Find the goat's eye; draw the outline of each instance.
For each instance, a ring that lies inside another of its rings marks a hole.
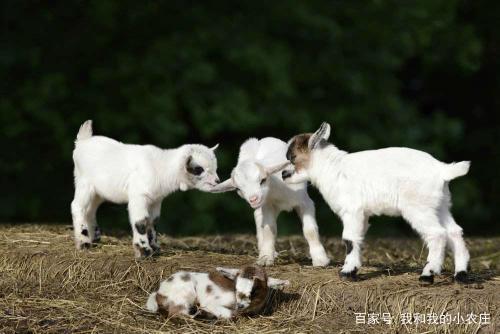
[[[194,169],[194,173],[195,175],[199,175],[203,173],[204,171],[205,170],[201,167],[200,166],[196,166]]]
[[[260,183],[260,185],[262,185],[266,182],[267,178],[263,178]]]
[[[194,175],[199,175],[203,173],[204,171],[203,167],[199,166],[189,166],[188,168],[188,172]]]

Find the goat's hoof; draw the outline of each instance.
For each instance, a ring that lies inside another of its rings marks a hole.
[[[149,257],[153,255],[153,249],[149,247],[145,247],[140,245],[141,244],[134,244],[134,249],[136,258],[140,259]]]
[[[419,278],[420,285],[423,286],[428,286],[433,284],[434,282],[434,276],[432,275],[421,275]]]
[[[195,305],[191,305],[188,310],[188,314],[193,317],[195,317],[199,311],[199,307]]]
[[[259,258],[256,262],[257,265],[262,266],[273,266],[274,264],[274,259],[270,259],[267,257],[261,257],[263,258]]]
[[[161,248],[159,246],[155,245],[151,245],[151,246],[153,250],[153,254],[156,255],[160,254],[161,252]]]
[[[93,245],[89,242],[84,242],[80,243],[77,247],[77,249],[81,250],[90,249],[92,246]]]
[[[350,281],[352,282],[357,281],[359,280],[357,274],[357,268],[356,268],[350,272],[344,272],[340,271],[339,274],[341,280],[346,281]]]
[[[328,258],[324,258],[317,260],[313,260],[312,263],[313,267],[325,267],[329,265],[330,261],[330,259]]]
[[[93,237],[92,243],[99,243],[101,240],[101,231],[99,227],[96,227],[95,230],[94,235],[94,239]]]
[[[457,273],[456,274],[454,278],[455,282],[462,284],[466,284],[469,283],[468,277],[467,276],[467,272],[465,271],[461,271]]]

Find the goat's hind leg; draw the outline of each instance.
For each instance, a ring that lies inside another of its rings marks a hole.
[[[161,201],[159,201],[150,206],[150,217],[149,224],[147,230],[147,235],[150,245],[153,250],[154,253],[157,254],[160,252],[160,247],[157,238],[157,233],[155,229],[155,226],[159,221],[160,216],[161,212]]]
[[[71,206],[75,243],[76,249],[83,249],[90,248],[95,234],[93,217],[97,208],[98,197],[91,185],[83,180],[78,180],[75,184],[75,194]]]
[[[454,258],[455,274],[454,273],[455,281],[461,283],[468,283],[467,276],[468,264],[470,256],[463,237],[463,230],[455,221],[448,208],[449,207],[442,207],[440,211],[440,221],[446,230],[447,238],[447,243],[453,254]]]
[[[97,223],[96,216],[97,210],[102,203],[103,203],[103,199],[99,196],[95,195],[90,205],[89,212],[88,211],[89,229],[92,242],[93,243],[99,243],[101,239],[101,231]]]
[[[420,234],[428,248],[428,253],[427,262],[422,271],[419,281],[423,284],[432,284],[434,281],[434,274],[440,274],[445,255],[446,239],[447,234],[445,229],[441,224],[434,210],[426,208],[419,208],[410,213],[406,213],[404,216],[409,222],[413,229],[417,231]]]

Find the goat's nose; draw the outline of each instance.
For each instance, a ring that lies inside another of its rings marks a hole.
[[[283,170],[282,173],[282,179],[284,180],[292,176],[292,172],[288,170]]]
[[[238,309],[241,309],[245,307],[243,304],[239,304],[237,305]]]
[[[253,203],[257,201],[258,197],[257,195],[252,195],[249,199],[249,201]]]

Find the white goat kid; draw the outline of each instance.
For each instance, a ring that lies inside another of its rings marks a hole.
[[[453,179],[468,173],[470,162],[466,161],[450,164],[443,163],[424,152],[407,148],[390,148],[352,153],[348,153],[327,142],[330,132],[330,125],[324,122],[314,134],[300,134],[290,139],[287,157],[294,166],[294,170],[282,172],[286,177],[285,182],[294,183],[309,180],[317,187],[330,207],[342,220],[344,227],[342,237],[346,245],[347,255],[340,275],[349,278],[355,278],[356,272],[361,266],[361,246],[368,227],[368,218],[373,215],[382,215],[401,216],[409,222],[413,229],[421,235],[429,250],[427,262],[419,279],[424,284],[433,284],[433,275],[440,273],[445,254],[446,242],[454,254],[456,282],[466,282],[469,254],[462,236],[462,228],[456,224],[450,212],[451,198],[448,183]]]
[[[249,139],[241,145],[237,166],[232,170],[231,178],[221,183],[212,189],[212,192],[220,192],[236,190],[241,197],[247,201],[254,210],[254,215],[259,254],[258,265],[272,265],[276,256],[275,245],[277,230],[276,221],[280,212],[294,209],[302,221],[303,233],[309,245],[310,255],[314,266],[326,266],[330,261],[320,240],[315,215],[315,205],[308,195],[307,190],[307,182],[290,185],[283,183],[280,171],[290,164],[286,159],[287,144],[279,139],[268,137],[260,140],[253,138]]]
[[[73,153],[75,185],[75,195],[71,205],[76,249],[89,248],[96,239],[96,212],[100,204],[106,201],[117,203],[128,203],[129,216],[133,234],[133,244],[136,257],[146,257],[159,250],[154,224],[159,219],[162,199],[169,194],[179,189],[184,191],[193,188],[208,192],[219,180],[216,173],[217,163],[214,151],[217,145],[211,149],[202,145],[184,145],[175,149],[161,149],[151,145],[135,145],[125,144],[104,136],[92,136],[92,123],[89,119],[81,126],[76,139]]]

